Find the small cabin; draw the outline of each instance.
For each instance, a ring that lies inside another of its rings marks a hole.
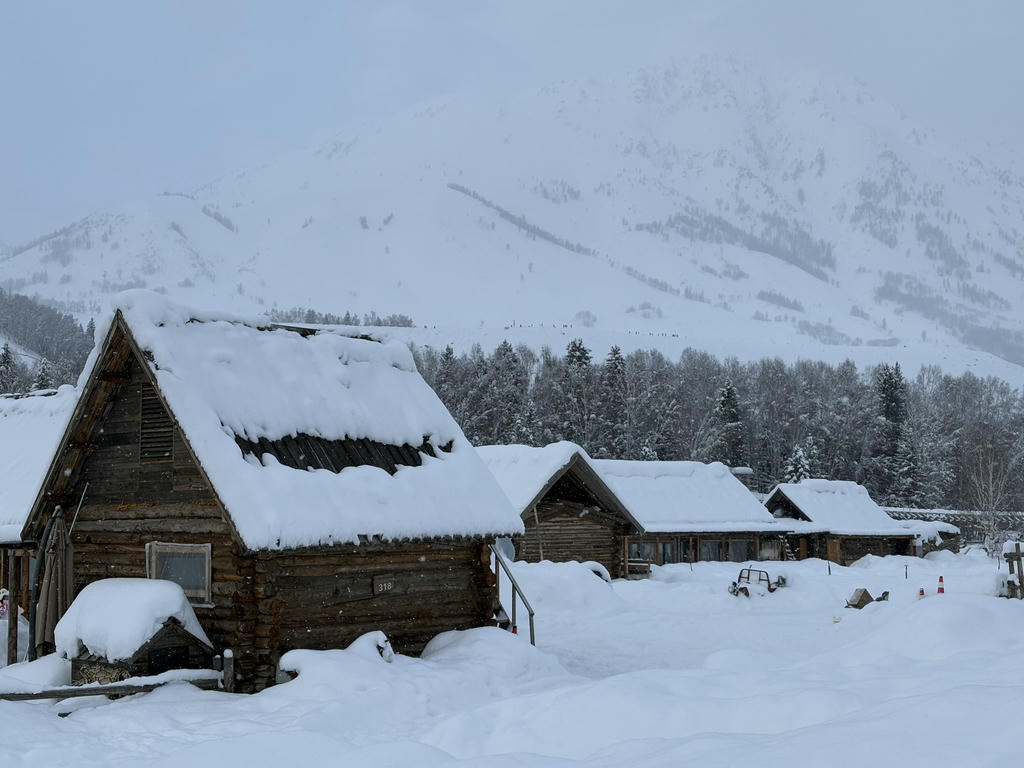
[[[214,649],[234,651],[237,691],[255,691],[273,683],[279,656],[290,649],[339,649],[367,631],[384,630],[397,652],[416,654],[439,632],[490,623],[498,600],[489,547],[496,538],[522,533],[522,521],[442,403],[419,375],[406,345],[364,335],[364,330],[267,325],[212,313],[194,313],[148,291],[122,293],[86,366],[81,393],[30,509],[21,538],[37,542],[58,509],[71,529],[74,590],[101,579],[129,577],[173,580],[182,587]]]
[[[142,579],[107,579],[91,583],[82,590],[55,628],[57,652],[71,660],[71,685],[93,683],[108,684],[136,677],[154,676],[175,669],[212,670],[214,651],[181,587],[171,581]]]
[[[866,555],[915,555],[916,532],[888,516],[882,508],[872,500],[866,488],[854,482],[806,478],[798,483],[781,483],[767,495],[764,504],[774,518],[791,526],[790,545],[798,559],[813,557],[829,560],[838,564],[847,565]]]
[[[786,526],[774,519],[730,469],[719,462],[595,460],[594,466],[610,487],[634,513],[641,526],[640,534],[629,536],[629,559],[661,565],[681,562],[770,560],[783,558]]]
[[[517,558],[526,561],[594,561],[602,564],[613,578],[627,576],[626,537],[639,533],[639,525],[629,510],[594,469],[593,461],[579,445],[565,440],[542,447],[519,445],[480,446],[477,451],[522,519],[526,531],[514,541]]]

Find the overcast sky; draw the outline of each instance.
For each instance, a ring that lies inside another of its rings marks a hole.
[[[601,2],[597,0],[542,0],[437,2],[202,0],[96,0],[91,3],[34,1],[4,4],[0,23],[0,242],[19,243],[100,209],[168,189],[190,189],[235,168],[261,163],[289,150],[314,146],[354,122],[381,120],[406,105],[447,92],[514,90],[568,78],[601,77],[635,66],[703,52],[773,60],[831,77],[862,80],[868,89],[940,134],[1017,165],[1015,145],[1024,133],[1024,56],[1019,37],[1024,25],[1024,3],[1016,1],[868,0],[844,4],[805,0]]]

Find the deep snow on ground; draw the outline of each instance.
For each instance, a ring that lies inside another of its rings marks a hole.
[[[727,562],[657,567],[651,580],[605,583],[580,564],[515,564],[514,571],[537,612],[537,649],[529,646],[522,614],[519,636],[488,628],[439,636],[419,659],[401,656],[386,664],[368,638],[345,651],[299,652],[287,660],[301,670],[296,680],[250,697],[203,691],[181,683],[122,700],[84,699],[66,702],[0,703],[6,739],[0,740],[0,761],[4,766],[49,765],[337,765],[632,766],[733,766],[998,765],[1016,756],[1015,728],[1024,698],[1024,602],[997,598],[998,564],[982,555],[941,553],[925,558],[868,558],[846,569],[817,560],[759,564],[789,584],[772,594],[732,597],[726,590],[741,566]],[[891,598],[858,611],[843,606],[857,586]],[[26,664],[0,671],[0,686],[11,690],[9,675],[31,676]],[[946,595],[935,595],[938,575],[944,575]]]

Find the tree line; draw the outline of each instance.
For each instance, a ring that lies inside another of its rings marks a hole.
[[[592,456],[602,458],[721,461],[730,466],[751,467],[757,490],[767,491],[774,483],[812,477],[857,481],[865,485],[875,500],[886,506],[989,510],[1024,510],[1024,484],[1020,474],[1024,458],[1024,397],[1007,383],[994,377],[981,378],[969,372],[954,377],[931,365],[908,379],[897,362],[860,370],[851,360],[835,365],[809,360],[788,364],[775,357],[746,363],[687,348],[675,362],[653,349],[624,354],[614,346],[603,360],[596,360],[580,340],[571,341],[562,355],[503,342],[488,355],[478,344],[467,354],[456,355],[452,348],[414,350],[421,371],[474,444],[524,443],[537,446],[564,439],[578,443]]]
[[[0,349],[0,393],[44,389],[75,381],[93,345],[94,326],[91,320],[85,329],[69,314],[60,312],[29,297],[0,289],[0,334],[29,353],[17,354],[7,342]]]

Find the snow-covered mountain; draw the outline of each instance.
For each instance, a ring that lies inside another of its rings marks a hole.
[[[151,287],[193,304],[224,306],[247,312],[302,306],[333,312],[406,313],[422,328],[399,332],[421,342],[492,345],[502,338],[561,347],[563,336],[580,336],[602,356],[612,342],[628,348],[658,346],[671,355],[687,345],[745,358],[775,355],[869,362],[885,359],[1019,377],[1024,363],[1024,180],[969,147],[952,146],[856,87],[715,58],[626,73],[616,80],[560,83],[527,93],[455,96],[420,107],[378,126],[347,129],[326,147],[287,156],[192,190],[176,190],[89,217],[0,254],[0,285],[55,301],[83,318],[101,312],[109,295],[129,287]]]

